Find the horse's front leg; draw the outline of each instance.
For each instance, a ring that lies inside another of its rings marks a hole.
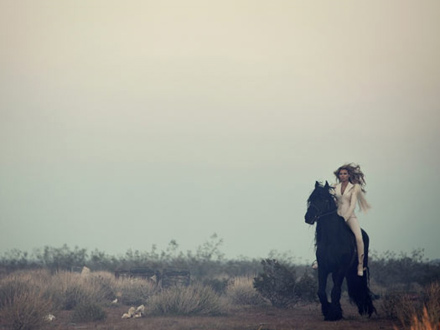
[[[327,319],[327,316],[330,308],[330,304],[328,300],[326,290],[327,278],[329,273],[320,268],[318,268],[318,297],[321,304],[321,309],[325,319]]]
[[[333,287],[331,293],[331,302],[329,310],[327,315],[326,320],[333,321],[342,319],[342,308],[340,303],[341,295],[341,289],[344,277],[344,274],[340,272],[336,273],[332,274],[333,283]]]

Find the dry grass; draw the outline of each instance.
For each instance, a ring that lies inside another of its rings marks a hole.
[[[42,279],[47,279],[47,274],[43,272],[28,272],[14,274],[1,280],[0,285],[0,318],[3,324],[10,329],[16,329],[27,330],[38,329],[42,327],[46,324],[46,318],[52,307],[52,303],[45,291]]]
[[[101,303],[109,302],[115,295],[113,292],[113,283],[108,278],[104,277],[100,273],[96,274],[89,274],[86,276],[77,273],[65,272],[60,272],[53,275],[50,283],[47,288],[48,293],[51,295],[56,309],[66,310],[70,310],[74,308],[79,304],[84,303],[90,303],[94,302]]]
[[[115,280],[113,284],[114,286],[115,294],[119,302],[125,305],[132,306],[137,306],[142,304],[146,304],[149,298],[153,296],[158,290],[155,284],[147,280],[135,278],[130,279],[126,278],[120,278],[122,279]]]
[[[71,317],[72,322],[84,322],[101,321],[105,319],[107,315],[103,308],[97,304],[93,303],[84,303],[78,305],[74,310]]]
[[[161,290],[147,280],[135,279],[115,279],[112,273],[104,272],[89,273],[86,277],[76,273],[61,272],[54,274],[44,271],[28,271],[15,273],[0,280],[0,328],[29,330],[42,328],[63,329],[74,319],[78,322],[88,321],[94,324],[83,324],[86,329],[195,329],[246,329],[255,330],[264,323],[263,329],[317,329],[329,325],[323,322],[318,304],[298,306],[288,310],[280,310],[268,305],[261,305],[262,298],[253,287],[253,279],[249,277],[239,277],[231,279],[224,295],[215,292],[211,287],[197,284],[186,287],[177,287]],[[407,330],[411,325],[413,330],[439,330],[438,323],[440,312],[440,285],[436,283],[429,287],[416,301],[411,295],[391,295],[388,299],[388,310],[394,314],[394,320],[401,320],[401,325]],[[126,306],[136,306],[142,304],[147,306],[147,317],[135,320],[121,320],[122,313],[128,310]],[[386,330],[392,330],[394,321],[386,318],[369,321],[356,322],[361,328],[368,329],[368,322],[383,322]],[[58,317],[52,324],[46,325],[45,317],[50,313]],[[357,321],[357,310],[352,310],[353,317],[346,322]],[[116,296],[120,302],[115,305],[110,303]],[[103,310],[108,315],[104,321]],[[346,323],[347,329],[352,326]],[[350,312],[349,306],[344,307]],[[424,304],[426,309],[421,309]]]
[[[431,321],[431,318],[426,307],[424,307],[423,311],[423,315],[421,319],[420,319],[416,316],[413,317],[412,326],[411,324],[410,330],[440,330],[440,322],[435,323]],[[398,330],[398,327],[394,327],[395,330]]]
[[[413,317],[417,312],[415,297],[411,294],[404,292],[391,292],[384,295],[381,306],[383,311],[388,318],[398,320],[402,326],[409,325]]]
[[[424,289],[424,300],[412,302],[404,297],[401,297],[400,301],[395,301],[394,309],[397,310],[397,317],[404,327],[410,325],[410,330],[440,330],[440,284],[436,281]],[[397,327],[394,328],[397,330]]]
[[[238,305],[263,305],[268,304],[267,300],[263,298],[261,294],[257,292],[253,286],[253,277],[236,277],[230,281],[227,287],[226,292],[226,297],[231,304]]]
[[[103,318],[100,308],[108,305],[117,297],[122,304],[137,305],[145,303],[147,299],[156,292],[155,286],[147,281],[139,279],[115,279],[113,274],[106,272],[97,272],[84,275],[64,271],[53,274],[45,270],[16,272],[0,280],[0,309],[1,323],[12,329],[37,329],[47,323],[45,317],[50,313],[56,313],[62,310],[72,310],[76,320],[95,320]]]
[[[426,288],[425,295],[425,308],[428,312],[429,320],[432,324],[436,324],[439,323],[440,319],[440,284],[439,282],[435,282]]]
[[[414,321],[412,327],[411,325],[411,330],[440,330],[440,322],[437,320],[434,324],[434,321],[432,321],[432,317],[428,312],[427,308],[425,307],[424,306],[423,316],[421,320],[419,321],[417,317],[414,317]]]
[[[150,313],[157,315],[217,315],[221,314],[225,311],[225,307],[219,297],[212,288],[200,284],[196,284],[187,287],[181,286],[174,287],[161,291],[149,299],[147,308]]]

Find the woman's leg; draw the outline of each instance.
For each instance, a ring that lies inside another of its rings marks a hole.
[[[355,235],[358,253],[358,274],[359,276],[363,276],[363,268],[364,250],[364,246],[361,229],[357,217],[350,217],[347,221],[348,225]]]

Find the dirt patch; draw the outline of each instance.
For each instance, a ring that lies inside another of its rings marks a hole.
[[[370,318],[358,316],[356,308],[347,302],[343,302],[344,319],[336,322],[324,322],[320,310],[320,306],[316,304],[297,307],[285,310],[271,307],[244,307],[231,309],[226,315],[218,316],[148,316],[137,319],[121,319],[122,314],[127,311],[127,306],[107,308],[107,320],[100,322],[74,324],[69,321],[70,312],[62,311],[57,317],[46,329],[58,330],[89,329],[124,330],[135,330],[139,329],[148,330],[229,330],[314,330],[326,329],[337,330],[347,329],[374,330],[394,330],[392,321],[380,315],[374,315]]]

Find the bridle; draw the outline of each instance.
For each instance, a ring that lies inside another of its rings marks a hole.
[[[337,211],[337,207],[334,209],[325,213],[322,213],[321,215],[321,209],[317,206],[311,203],[310,202],[309,207],[313,207],[317,212],[318,213],[314,216],[313,223],[317,221],[321,218],[325,216],[329,215],[336,212]],[[326,200],[326,204],[328,204],[328,200]]]

